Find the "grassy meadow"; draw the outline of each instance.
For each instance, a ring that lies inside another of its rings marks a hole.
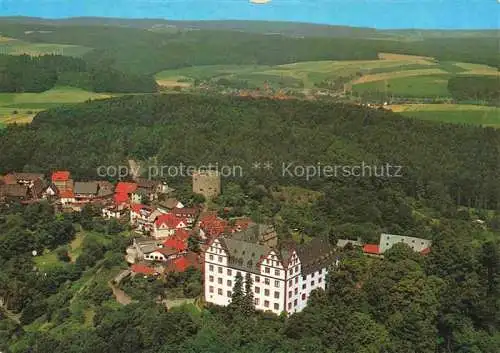
[[[22,55],[24,54],[32,56],[50,55],[49,54],[79,57],[92,50],[92,48],[76,45],[55,44],[49,43],[33,43],[11,38],[0,36],[0,54],[7,55]]]
[[[103,99],[112,97],[114,94],[105,94],[90,92],[81,89],[70,87],[58,87],[41,93],[0,93],[0,126],[11,123],[29,123],[38,112],[44,110],[63,105],[83,102],[92,99]]]
[[[410,104],[406,105],[396,105],[390,106],[390,109],[405,116],[425,120],[440,122],[479,125],[500,128],[500,108],[496,107],[481,106],[477,105],[453,104]]]

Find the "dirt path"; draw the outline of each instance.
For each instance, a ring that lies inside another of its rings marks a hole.
[[[113,294],[115,297],[118,303],[122,304],[123,305],[127,305],[131,303],[132,301],[132,299],[122,290],[113,285],[110,281],[109,283],[108,283],[113,292]]]
[[[1,311],[10,319],[18,324],[20,324],[20,320],[21,314],[15,314],[12,312],[8,310],[3,306],[0,306],[0,311]]]

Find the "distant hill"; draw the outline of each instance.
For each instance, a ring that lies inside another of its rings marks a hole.
[[[263,34],[277,34],[304,37],[344,37],[367,38],[406,38],[410,39],[427,38],[470,37],[490,37],[499,35],[499,31],[495,30],[421,30],[417,29],[397,30],[378,30],[374,28],[346,26],[280,21],[253,21],[231,20],[189,21],[174,21],[166,19],[156,19],[152,18],[142,19],[113,18],[99,17],[78,17],[62,19],[49,19],[33,17],[1,17],[0,21],[10,21],[18,23],[38,24],[73,25],[88,26],[101,25],[148,29],[158,31],[175,29],[182,30],[230,30]]]

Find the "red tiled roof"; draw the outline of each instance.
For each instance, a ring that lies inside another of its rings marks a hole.
[[[132,211],[136,213],[137,213],[144,209],[149,209],[147,210],[151,209],[147,206],[142,204],[132,204],[131,207]]]
[[[176,229],[174,235],[175,238],[185,241],[187,241],[190,235],[188,231],[185,229]]]
[[[120,204],[127,202],[129,198],[128,199],[128,194],[124,193],[115,193],[114,198],[114,200],[117,205]]]
[[[18,182],[13,174],[7,174],[9,175],[5,175],[3,178],[4,183],[8,185],[16,184]]]
[[[198,210],[195,208],[175,208],[171,211],[175,214],[178,215],[185,215],[194,216],[197,214]]]
[[[204,217],[200,222],[200,227],[205,233],[207,235],[211,237],[215,237],[218,236],[223,233],[227,226],[228,226],[228,222],[224,220],[219,218],[215,215],[211,215]]]
[[[202,269],[201,263],[199,255],[193,252],[188,252],[187,254],[170,262],[167,268],[167,272],[184,272],[187,268],[192,267],[199,268],[197,269]]]
[[[138,187],[136,183],[126,182],[119,182],[116,187],[115,189],[115,193],[121,193],[130,194],[136,191],[137,187]]]
[[[60,193],[59,197],[62,198],[73,198],[74,196],[74,194],[72,190],[65,190],[61,192]]]
[[[178,251],[183,251],[187,250],[187,243],[184,241],[180,239],[174,238],[170,238],[163,242],[163,246],[166,248],[174,249]]]
[[[421,255],[428,255],[431,251],[432,250],[428,247],[426,248],[421,251],[420,252]]]
[[[70,172],[68,171],[54,171],[52,175],[52,181],[68,181],[70,177]]]
[[[377,244],[365,244],[363,247],[363,251],[364,253],[373,254],[380,254],[379,247]]]
[[[168,227],[170,228],[174,228],[178,227],[181,222],[185,221],[170,213],[159,215],[155,222],[158,227],[164,224]]]
[[[139,264],[133,264],[131,267],[131,271],[135,273],[138,273],[147,275],[151,275],[157,272],[153,269],[147,266]]]

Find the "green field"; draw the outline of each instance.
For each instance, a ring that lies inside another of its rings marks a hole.
[[[55,44],[49,43],[32,43],[20,40],[3,37],[0,37],[0,54],[9,55],[22,55],[24,54],[34,56],[46,55],[50,54],[59,55],[79,57],[92,50],[92,48],[76,45]]]
[[[431,69],[440,65],[418,58],[402,60],[398,58],[397,60],[340,61],[309,61],[290,64],[270,66],[262,65],[216,65],[198,66],[173,70],[166,70],[157,74],[156,78],[160,85],[190,82],[197,80],[212,80],[222,78],[247,81],[251,85],[261,87],[266,81],[272,86],[278,86],[294,88],[298,87],[313,88],[314,84],[329,79],[352,76],[359,73],[366,74],[407,70],[418,68],[427,68]]]
[[[440,75],[414,76],[410,77],[403,77],[385,80],[376,81],[357,84],[352,87],[353,92],[361,96],[370,94],[371,93],[383,93],[387,92],[388,96],[419,98],[427,98],[450,97],[450,94],[447,88],[448,80],[451,76],[442,74]]]
[[[469,124],[500,128],[500,108],[483,106],[459,104],[420,104],[416,105],[400,105],[391,107],[392,110],[398,112],[403,115],[408,117],[412,117],[425,120],[444,122],[450,123]]]
[[[41,93],[0,93],[0,124],[16,123],[29,123],[37,112],[47,109],[67,104],[83,102],[90,99],[103,99],[112,97],[112,94],[104,94],[89,92],[81,89],[70,87],[58,87]]]

